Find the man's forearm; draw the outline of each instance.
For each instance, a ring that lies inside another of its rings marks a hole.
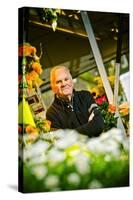
[[[95,137],[100,135],[100,134],[103,130],[104,126],[104,122],[102,117],[100,113],[98,112],[100,111],[95,111],[93,119],[91,120],[87,123],[83,125],[78,127],[79,128],[76,128],[77,131],[81,133],[89,136],[90,137]]]

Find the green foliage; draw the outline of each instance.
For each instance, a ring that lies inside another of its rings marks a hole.
[[[104,120],[104,131],[107,131],[113,127],[117,127],[117,121],[118,117],[116,117],[114,112],[110,112],[109,109],[109,103],[107,102],[103,102],[103,103],[99,105],[99,108],[101,112],[102,116]]]
[[[42,17],[44,21],[49,22],[50,22],[53,29],[53,31],[55,31],[57,26],[58,16],[60,14],[61,10],[60,9],[56,9],[44,8],[43,10]]]

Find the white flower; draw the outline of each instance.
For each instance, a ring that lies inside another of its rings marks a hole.
[[[48,142],[42,141],[41,140],[37,142],[36,143],[29,146],[25,149],[24,150],[24,155],[23,153],[24,159],[24,160],[37,156],[38,156],[43,153],[45,153],[45,152],[48,148],[50,145]]]
[[[67,176],[67,180],[69,184],[71,184],[78,185],[80,182],[80,178],[78,174],[76,173],[71,173]]]
[[[66,133],[65,134],[65,130],[61,129],[53,132],[54,137],[58,139],[64,137]]]
[[[39,164],[44,163],[47,161],[47,158],[45,154],[43,153],[35,157],[33,157],[31,158],[28,164],[31,165],[35,165]]]
[[[64,151],[60,151],[56,148],[53,147],[48,153],[47,158],[49,163],[50,162],[51,162],[55,164],[59,162],[61,162],[65,160],[66,156],[65,152]]]
[[[92,189],[96,188],[94,189],[98,188],[102,188],[103,187],[102,183],[98,180],[95,179],[93,180],[89,183],[88,188]]]
[[[50,175],[47,177],[46,178],[44,181],[45,186],[49,189],[53,188],[51,189],[55,188],[58,188],[59,183],[59,179],[57,175]]]
[[[77,142],[78,138],[79,137],[77,132],[69,130],[70,131],[66,130],[65,132],[66,132],[64,136],[64,137],[61,138],[55,142],[55,146],[60,149],[65,149],[71,146]]]
[[[107,140],[106,142],[104,141],[102,145],[104,146],[104,152],[108,153],[109,152],[114,152],[114,151],[119,149],[119,146],[117,142],[113,140],[109,139],[111,140]]]
[[[44,178],[47,173],[48,170],[47,169],[44,165],[36,165],[38,166],[34,166],[32,169],[32,173],[38,178],[36,179],[40,179],[39,180]]]
[[[75,165],[79,173],[84,175],[85,174],[90,172],[90,167],[89,162],[90,162],[88,157],[86,156],[82,153],[81,153],[76,157],[75,164]]]
[[[99,137],[97,138],[93,138],[88,141],[87,145],[88,149],[94,153],[103,154],[110,153],[117,158],[119,157],[121,152],[120,145],[121,144],[123,144],[123,147],[125,142],[123,139],[124,138],[122,133],[120,129],[112,128],[114,129],[109,130],[108,132],[104,133]]]
[[[129,138],[126,138],[124,141],[123,146],[125,150],[129,151],[130,146],[129,141],[130,143]]]
[[[124,134],[123,134],[121,129],[115,128],[110,129],[108,132],[102,134],[100,137],[101,140],[114,139],[118,142],[121,143],[123,142],[124,138]]]
[[[103,153],[104,151],[104,147],[102,143],[100,142],[99,138],[93,138],[88,141],[87,146],[88,150],[89,150],[95,153]]]

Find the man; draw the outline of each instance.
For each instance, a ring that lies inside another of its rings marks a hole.
[[[52,104],[49,109],[48,109],[46,114],[46,118],[51,121],[51,128],[60,129],[74,129],[78,131],[79,133],[87,135],[90,137],[100,136],[98,135],[103,131],[104,123],[100,112],[98,109],[98,107],[93,99],[92,95],[87,91],[75,91],[73,88],[73,82],[72,77],[69,71],[69,69],[63,66],[56,66],[58,67],[54,67],[51,71],[50,78],[52,91],[54,92],[55,96],[54,102]]]

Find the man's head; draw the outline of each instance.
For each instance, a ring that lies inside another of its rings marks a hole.
[[[63,98],[68,98],[70,101],[73,91],[73,82],[72,77],[68,68],[64,66],[58,66],[54,67],[51,71],[50,78],[52,91],[60,97]]]

